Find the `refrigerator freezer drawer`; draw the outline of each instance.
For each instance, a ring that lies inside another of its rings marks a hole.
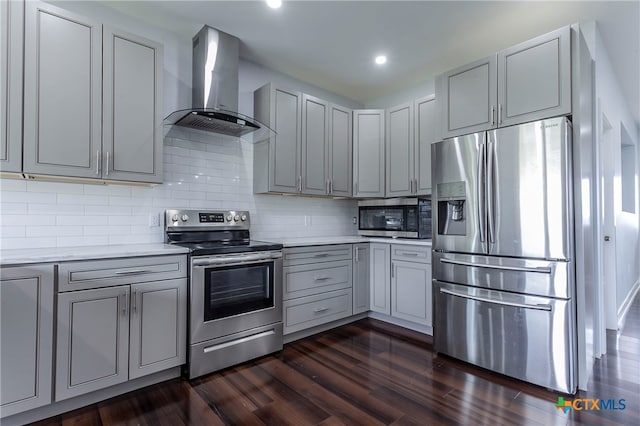
[[[555,299],[489,290],[434,281],[434,347],[436,351],[502,374],[566,393],[574,393],[576,389],[574,309],[572,299]]]
[[[567,299],[573,297],[573,276],[570,262],[562,261],[550,261],[533,259],[511,258],[491,256],[433,252],[433,277],[441,281],[455,283],[495,290],[501,290],[547,297],[562,298]]]

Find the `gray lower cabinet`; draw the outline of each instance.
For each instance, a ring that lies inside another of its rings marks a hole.
[[[75,14],[43,2],[26,1],[24,56],[24,106],[23,171],[27,174],[155,183],[162,182],[162,86],[163,62],[161,45],[137,36],[105,27],[98,21]]]
[[[432,274],[430,248],[422,246],[391,245],[391,316],[426,326],[432,326]]]
[[[361,243],[357,244],[353,244],[353,314],[357,314],[369,311],[370,307],[370,252],[369,243]]]
[[[370,243],[370,281],[371,285],[370,292],[370,310],[376,312],[388,315],[391,315],[391,305],[390,298],[391,294],[390,287],[391,283],[390,268],[390,244],[382,243]]]
[[[386,197],[409,196],[414,193],[414,122],[413,101],[386,110],[386,189],[385,193]]]
[[[302,93],[269,83],[256,90],[254,94],[254,115],[257,120],[267,125],[277,133],[268,140],[254,145],[254,193],[260,193],[274,192],[279,193],[300,193],[302,182],[300,158],[301,158],[301,133]]]
[[[59,401],[128,381],[129,325],[129,286],[120,286],[58,294],[57,335],[57,354],[55,400]]]
[[[186,336],[187,286],[185,278],[131,285],[130,337],[129,360],[129,379],[133,379],[179,365],[186,363]]]
[[[58,269],[59,292],[57,306],[57,327],[55,400],[60,401],[180,365],[186,362],[187,285],[186,272],[186,256],[153,256],[149,257],[61,263]]]
[[[385,197],[385,110],[353,110],[353,117],[353,198]]]
[[[35,265],[33,266],[0,268],[0,293],[0,412],[2,417],[8,416],[49,404],[52,400],[51,388],[53,353],[54,265]]]
[[[23,97],[22,93],[23,77],[23,63],[22,59],[24,30],[24,13],[25,3],[21,1],[1,1],[0,6],[0,67],[3,71],[3,76],[0,80],[0,172],[22,172],[22,135]]]
[[[287,335],[329,322],[350,316],[353,312],[352,291],[353,267],[352,262],[352,248],[350,244],[285,248],[283,255],[283,334]]]

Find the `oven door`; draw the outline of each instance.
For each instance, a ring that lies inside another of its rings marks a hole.
[[[197,257],[191,259],[190,309],[190,344],[198,343],[257,327],[282,321],[282,253],[278,251],[261,252]]]

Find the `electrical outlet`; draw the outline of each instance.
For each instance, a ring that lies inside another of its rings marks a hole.
[[[310,226],[312,225],[312,216],[308,215],[305,215],[305,226],[309,227]]]
[[[160,225],[160,214],[158,213],[150,213],[148,219],[149,227],[159,227]]]
[[[354,225],[357,224],[357,217],[355,216],[352,217],[352,222]]]

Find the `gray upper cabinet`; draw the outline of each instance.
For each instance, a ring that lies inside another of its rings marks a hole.
[[[55,400],[59,401],[124,382],[128,380],[129,302],[129,285],[58,294],[57,335],[57,343]]]
[[[414,169],[415,165],[414,160],[414,121],[413,102],[400,105],[386,110],[386,196],[391,197],[412,195],[414,192]]]
[[[3,76],[0,80],[0,172],[22,172],[22,120],[23,98],[22,92],[23,78],[23,59],[24,13],[25,3],[21,1],[1,1],[0,6],[0,67],[3,71]]]
[[[329,193],[329,182],[327,175],[329,165],[328,156],[329,110],[329,106],[327,102],[315,97],[303,93],[302,100],[302,161],[301,163],[302,175],[301,181],[302,193],[314,195],[323,195]]]
[[[300,92],[286,89],[270,83],[254,91],[254,115],[256,119],[266,124],[278,134],[268,140],[254,145],[254,192],[259,193],[271,192],[282,193],[300,193],[302,182],[300,158],[301,158],[301,130],[302,96]]]
[[[0,379],[1,383],[0,396],[0,412],[2,417],[8,416],[49,404],[52,400],[51,387],[53,348],[53,313],[54,265],[37,265],[1,269],[0,292]]]
[[[25,25],[24,82],[24,149],[23,168],[25,173],[91,178],[100,178],[101,174],[98,166],[101,144],[102,30],[99,22],[71,13],[42,2],[28,1],[26,5]]]
[[[329,185],[329,195],[349,197],[352,195],[352,141],[353,131],[352,110],[333,104],[329,104],[329,169],[328,173]]]
[[[131,308],[129,378],[133,379],[186,363],[186,335],[187,279],[178,279],[131,285]]]
[[[414,164],[414,195],[427,195],[431,194],[431,144],[438,141],[436,99],[433,95],[416,100],[414,104],[415,118]]]
[[[161,100],[163,70],[161,45],[138,36],[104,27],[103,36],[103,171],[103,177],[107,179],[156,183],[162,183],[162,145],[163,141],[162,126],[162,104]]]
[[[436,83],[436,95],[440,104],[441,138],[448,138],[504,126],[512,125],[571,113],[570,44],[570,25],[508,48],[483,59],[447,72],[439,76]]]
[[[353,110],[353,119],[354,133],[353,140],[353,183],[354,187],[353,196],[357,198],[378,197],[385,197],[385,110]]]
[[[570,44],[570,27],[567,26],[504,50],[498,53],[498,126],[506,126],[556,116],[569,114],[571,109]]]
[[[163,70],[162,47],[156,43],[137,36],[103,27],[100,22],[74,14],[42,2],[27,1],[25,18],[24,69],[24,102],[23,171],[27,174],[155,183],[162,183],[162,80]]]
[[[497,58],[495,54],[491,56],[457,68],[438,77],[436,85],[436,96],[441,102],[441,132],[442,139],[485,130],[495,127],[497,102]]]

